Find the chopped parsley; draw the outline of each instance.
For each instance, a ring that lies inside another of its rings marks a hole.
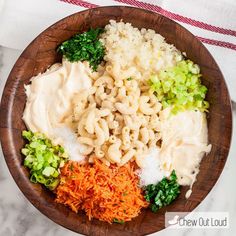
[[[168,180],[165,176],[159,183],[155,184],[157,185],[151,184],[145,187],[145,196],[146,201],[150,202],[150,207],[153,212],[156,212],[161,208],[168,205],[174,200],[176,199],[180,192],[180,186],[177,182],[177,177],[174,170],[173,170]]]
[[[74,169],[74,167],[72,163],[71,163],[70,167],[69,167],[72,172]]]
[[[105,48],[99,39],[99,35],[104,31],[101,27],[96,29],[91,29],[88,31],[81,34],[77,34],[68,40],[64,42],[58,47],[58,51],[62,54],[71,62],[84,61],[88,61],[90,65],[91,68],[95,71],[100,63],[103,61],[103,58],[105,54]]]
[[[123,224],[125,223],[124,220],[119,220],[115,218],[113,220],[114,223]]]
[[[132,77],[128,77],[127,80],[127,81],[131,81],[133,78]]]

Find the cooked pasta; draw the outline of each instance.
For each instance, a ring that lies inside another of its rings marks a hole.
[[[107,71],[112,70],[113,66],[109,65],[110,69],[106,71],[106,66],[105,66],[103,75],[93,80],[91,91],[95,91],[95,93],[83,92],[84,93],[76,96],[73,104],[75,104],[73,116],[77,118],[73,121],[77,124],[78,134],[78,141],[82,144],[88,145],[93,151],[91,154],[95,153],[100,159],[102,157],[112,163],[124,164],[130,160],[134,159],[135,155],[141,155],[151,147],[158,140],[154,137],[158,136],[158,114],[161,108],[161,104],[155,99],[150,99],[148,95],[139,88],[139,81],[134,78],[130,81],[120,78],[121,79],[114,78],[113,72],[109,75]],[[79,110],[76,102],[80,103],[83,102],[83,111]],[[107,151],[97,151],[103,149],[103,145],[108,146]]]
[[[92,86],[89,91],[83,91],[74,97],[73,101],[74,107],[73,112],[74,122],[77,126],[78,134],[78,140],[81,144],[85,144],[92,149],[91,156],[95,153],[98,157],[102,157],[112,163],[124,164],[130,160],[135,160],[135,156],[142,155],[149,150],[150,147],[156,145],[159,135],[159,119],[158,114],[162,107],[161,103],[150,93],[147,87],[147,79],[149,79],[150,75],[160,69],[163,65],[157,63],[161,53],[168,66],[174,65],[181,57],[179,51],[173,46],[166,43],[162,37],[151,30],[137,30],[127,23],[110,21],[110,24],[106,26],[106,32],[102,35],[101,40],[104,44],[106,48],[106,54],[105,59],[107,63],[99,68],[99,73],[91,74],[92,78]],[[146,58],[150,63],[147,71],[147,66],[141,58]],[[120,36],[120,32],[128,37],[129,40]],[[130,48],[124,51],[128,42]],[[105,151],[97,151],[103,150],[105,145],[107,147]],[[125,54],[126,60],[121,59]],[[160,49],[160,44],[163,45]],[[157,51],[159,53],[152,53]]]

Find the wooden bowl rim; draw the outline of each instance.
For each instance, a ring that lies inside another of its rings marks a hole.
[[[95,11],[99,9],[121,9],[128,8],[140,11],[141,12],[145,12],[148,14],[159,15],[167,21],[169,21],[177,25],[184,31],[188,34],[191,34],[205,49],[213,60],[217,68],[218,72],[227,91],[227,95],[230,102],[230,97],[225,79],[218,65],[211,54],[202,42],[189,31],[178,23],[158,13],[143,9],[135,7],[127,6],[117,6],[108,6],[98,7],[77,12],[67,16],[56,22],[48,27],[44,30],[34,39],[31,42],[24,50],[19,57],[15,63],[9,75],[4,88],[1,101],[0,110],[2,110],[3,106],[2,101],[4,96],[7,89],[11,89],[13,87],[9,82],[10,77],[13,70],[19,63],[19,61],[23,54],[27,51],[30,46],[34,44],[36,40],[40,38],[43,34],[55,26],[64,21],[72,17],[83,13]],[[11,146],[8,141],[7,145],[1,145],[6,163],[11,174],[13,178],[20,190],[31,203],[35,207],[42,213],[50,219],[56,223],[68,229],[78,233],[84,234],[86,230],[80,230],[82,231],[75,230],[66,223],[59,220],[52,216],[54,214],[49,212],[54,210],[50,208],[50,206],[45,209],[40,206],[40,204],[44,204],[44,199],[38,199],[39,205],[29,197],[35,192],[27,191],[26,190],[23,185],[19,185],[16,173],[15,172],[16,170],[21,171],[16,168],[9,166],[10,161],[8,160],[7,153]],[[5,139],[11,140],[11,133],[13,128],[11,128],[12,125],[9,116],[11,114],[9,111],[5,114],[1,114],[0,121],[0,137],[1,143]],[[214,186],[218,180],[224,168],[228,155],[230,147],[225,155],[223,167],[220,172],[218,176],[214,181],[214,183],[211,187],[209,192],[198,203],[192,210],[193,211],[206,197],[212,190]],[[229,101],[230,109],[230,128],[231,132],[229,140],[229,147],[232,139],[232,105]],[[7,100],[7,104],[8,108],[13,106],[13,97],[15,96],[10,96]],[[156,230],[151,230],[145,233],[145,235],[157,232]],[[115,232],[121,233],[121,231],[114,229]],[[6,137],[4,130],[7,129],[7,135]],[[16,91],[15,89],[12,93]],[[11,154],[15,153],[13,151]],[[104,227],[103,226],[98,227]]]

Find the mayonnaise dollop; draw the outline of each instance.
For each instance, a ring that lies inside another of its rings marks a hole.
[[[145,186],[151,184],[157,184],[164,177],[169,177],[172,171],[175,170],[178,180],[179,185],[187,185],[191,187],[186,194],[186,199],[190,196],[192,191],[191,189],[193,184],[196,180],[196,177],[199,171],[199,166],[203,156],[211,150],[211,145],[208,145],[208,135],[207,122],[205,114],[199,111],[188,111],[180,112],[176,115],[171,114],[169,107],[160,112],[160,132],[162,140],[161,147],[151,148],[139,161],[140,169],[138,173],[140,180],[140,185]]]
[[[78,62],[74,63],[71,63],[66,60],[63,60],[62,64],[55,64],[48,69],[45,73],[37,75],[31,79],[31,84],[25,86],[27,98],[26,106],[23,115],[23,119],[28,129],[34,132],[39,132],[43,133],[55,143],[63,146],[69,154],[71,159],[80,161],[84,158],[79,152],[84,148],[76,140],[76,134],[69,127],[64,120],[68,115],[72,114],[72,97],[82,89],[89,89],[91,86],[91,79],[88,75],[92,72],[87,63]]]
[[[178,180],[179,185],[188,185],[192,186],[195,181],[196,181],[196,177],[199,171],[199,166],[203,156],[211,150],[211,145],[208,145],[208,135],[207,122],[205,113],[198,111],[188,111],[180,112],[176,115],[171,115],[169,109],[165,109],[160,113],[161,129],[162,141],[161,150],[159,155],[162,169],[170,172],[175,169]]]

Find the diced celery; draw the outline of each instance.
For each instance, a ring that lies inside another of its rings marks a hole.
[[[162,104],[163,108],[170,106],[172,106],[172,113],[175,114],[179,111],[183,111],[187,109],[198,109],[204,112],[209,108],[209,102],[204,101],[207,91],[206,86],[202,85],[200,79],[201,75],[199,66],[195,64],[189,60],[184,60],[179,62],[178,62],[176,66],[161,71],[156,75],[152,75],[148,83],[150,86],[150,90],[155,94],[157,98]]]

